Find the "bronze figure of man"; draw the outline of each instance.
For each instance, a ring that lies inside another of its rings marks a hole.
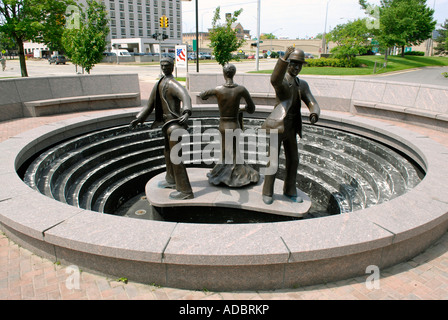
[[[278,130],[277,141],[278,153],[282,142],[284,147],[286,162],[286,169],[283,190],[284,195],[296,202],[304,201],[297,194],[296,182],[299,159],[297,135],[302,136],[301,101],[305,102],[310,111],[310,121],[312,125],[318,121],[320,114],[320,108],[311,92],[308,84],[304,80],[300,80],[297,76],[305,63],[305,55],[303,51],[289,46],[283,58],[279,58],[277,63],[271,76],[271,83],[275,90],[277,102],[272,113],[268,117],[262,127],[268,131],[272,129]],[[273,200],[274,186],[276,174],[265,175],[262,194],[263,200],[266,204],[271,204]]]
[[[145,121],[151,113],[155,110],[155,119],[151,128],[161,127],[165,137],[165,149],[166,173],[165,182],[159,184],[159,187],[177,189],[170,194],[170,198],[178,200],[190,199],[194,198],[193,193],[184,163],[174,164],[170,158],[170,151],[179,141],[170,141],[171,134],[177,129],[186,129],[188,120],[192,112],[192,108],[191,99],[186,89],[173,77],[174,61],[170,58],[163,58],[160,62],[161,68],[164,75],[155,85],[151,93],[147,104],[130,124],[131,129]]]
[[[239,150],[236,145],[239,141],[234,141],[232,134],[230,141],[226,141],[226,132],[230,130],[232,133],[238,130],[242,129],[242,114],[243,110],[240,110],[240,102],[242,98],[246,101],[245,111],[251,114],[255,112],[255,105],[247,89],[243,86],[234,83],[233,79],[236,72],[236,67],[232,64],[226,64],[223,68],[223,73],[225,81],[223,85],[217,87],[200,93],[200,97],[205,100],[212,96],[216,96],[218,103],[220,116],[219,129],[221,136],[221,153],[222,163],[218,163],[208,175],[209,182],[215,185],[224,184],[230,187],[242,187],[252,183],[257,183],[259,180],[259,173],[243,161],[238,153]]]

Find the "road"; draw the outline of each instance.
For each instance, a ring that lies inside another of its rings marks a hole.
[[[379,80],[405,82],[435,85],[448,86],[448,78],[446,78],[441,74],[444,72],[448,72],[448,66],[444,67],[428,67],[401,71],[388,74],[382,74],[374,76],[366,76],[363,78],[369,78]]]
[[[140,81],[153,81],[159,77],[160,73],[160,67],[156,65],[110,64],[102,64],[97,65],[92,69],[91,74],[103,74],[126,73],[135,73],[139,74]],[[27,60],[27,69],[30,77],[41,76],[73,75],[77,73],[74,65],[70,63],[63,65],[51,65],[45,60],[38,61],[34,60]],[[7,77],[21,77],[19,60],[7,60],[6,70],[3,72],[0,71],[0,78]],[[200,72],[221,73],[223,68],[216,62],[200,62],[199,65]],[[237,66],[237,72],[246,72],[256,70],[256,62],[253,60],[250,61],[238,62],[233,63]],[[276,61],[277,60],[263,59],[260,62],[260,70],[267,69],[273,69]],[[182,77],[186,76],[186,69],[178,69],[177,76]],[[196,64],[189,64],[189,70],[195,72],[196,70]],[[77,71],[81,72],[80,67]]]
[[[390,81],[407,82],[436,85],[448,86],[448,78],[443,77],[442,72],[448,72],[448,67],[426,67],[385,74],[366,76],[358,76],[364,79],[372,79]],[[141,82],[153,82],[160,76],[160,68],[156,65],[112,64],[98,64],[92,69],[91,74],[132,73],[137,73]],[[76,74],[75,66],[70,63],[63,65],[51,65],[45,60],[38,61],[30,60],[26,62],[28,71],[30,77],[54,75],[72,75]],[[0,73],[0,78],[7,77],[21,77],[20,68],[18,60],[7,60],[6,71]],[[214,62],[199,62],[200,72],[209,73],[222,73],[222,68],[218,63]],[[238,73],[242,73],[256,70],[256,64],[255,60],[247,61],[233,62],[236,65]],[[259,69],[264,70],[273,69],[277,59],[260,59],[259,64]],[[182,77],[186,77],[186,70],[178,69],[177,76]],[[196,72],[196,64],[189,64],[189,71]]]

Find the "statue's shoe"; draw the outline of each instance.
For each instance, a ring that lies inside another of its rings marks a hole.
[[[183,200],[192,199],[194,198],[194,194],[192,193],[185,193],[177,191],[173,192],[169,195],[170,200],[171,199],[176,200]]]
[[[262,198],[263,202],[268,205],[272,204],[273,202],[273,197],[271,196],[263,195]]]
[[[293,202],[299,203],[303,203],[304,199],[299,196],[290,196],[285,194],[283,194],[287,197]]]
[[[175,183],[170,183],[166,181],[161,181],[158,183],[158,187],[161,188],[175,189],[176,185]]]

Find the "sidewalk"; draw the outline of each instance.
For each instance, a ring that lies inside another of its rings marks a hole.
[[[391,299],[395,300],[426,299],[431,300],[448,299],[448,234],[446,234],[427,250],[411,260],[380,271],[380,289],[369,289],[366,284],[370,273],[363,276],[337,282],[288,290],[241,292],[211,292],[207,290],[195,291],[147,285],[131,282],[125,283],[117,279],[81,271],[78,282],[72,280],[76,278],[74,266],[61,265],[57,262],[41,258],[14,243],[0,232],[0,300],[25,300],[32,299],[47,300],[58,299],[81,300],[109,300],[113,299],[128,300],[201,300],[273,300],[301,299],[346,300],[368,300]],[[80,116],[84,113],[45,117],[17,119],[12,121],[0,122],[0,142],[27,130],[49,123]],[[418,132],[448,146],[448,134],[415,126],[389,122]],[[142,89],[143,97],[149,88]],[[79,288],[73,287],[79,282]]]

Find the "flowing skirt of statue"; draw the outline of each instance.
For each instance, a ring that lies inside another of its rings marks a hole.
[[[236,118],[231,118],[221,117],[219,130],[221,134],[221,154],[223,155],[223,163],[218,163],[207,175],[210,184],[216,185],[223,184],[229,187],[243,187],[252,183],[258,183],[260,177],[259,172],[244,162],[241,157],[237,157],[236,141],[233,139],[226,142],[225,135],[226,130],[236,130],[241,128],[239,120]],[[226,158],[233,159],[231,163],[224,161]],[[231,155],[228,154],[232,151]],[[237,159],[241,159],[238,162]]]
[[[260,178],[259,172],[247,164],[217,164],[207,175],[209,182],[214,185],[224,184],[230,187],[242,187],[252,183],[257,183]]]

